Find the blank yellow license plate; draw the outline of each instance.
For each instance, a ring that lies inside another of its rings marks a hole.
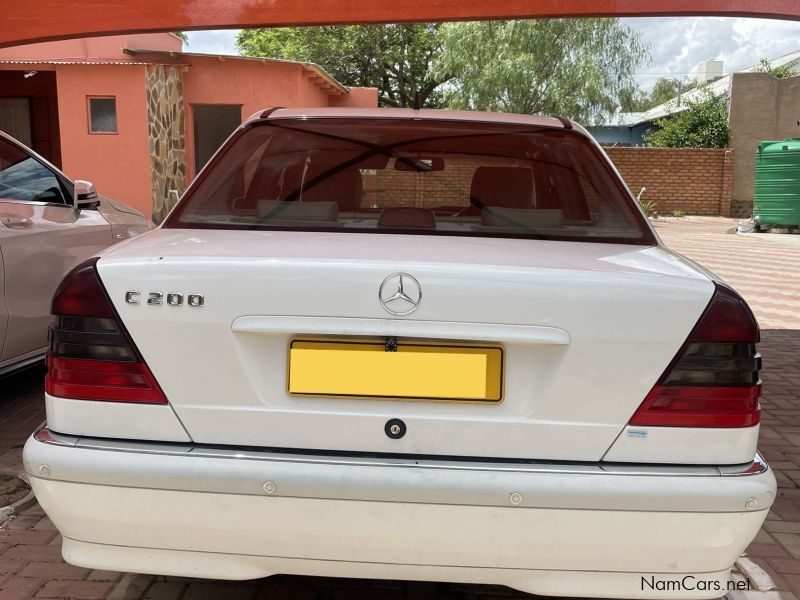
[[[503,350],[498,347],[448,345],[398,342],[396,351],[387,351],[384,341],[296,339],[290,342],[289,354],[288,391],[293,395],[441,401],[501,402],[502,398],[503,378]]]

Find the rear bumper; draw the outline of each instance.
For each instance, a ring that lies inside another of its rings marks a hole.
[[[64,558],[86,567],[176,575],[244,579],[280,573],[495,583],[537,594],[583,596],[712,598],[725,594],[729,567],[758,531],[775,496],[775,479],[761,459],[738,469],[453,462],[296,455],[203,448],[186,445],[130,443],[57,436],[42,429],[25,444],[24,461],[39,502],[64,536]]]

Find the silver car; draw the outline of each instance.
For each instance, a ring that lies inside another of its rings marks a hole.
[[[97,195],[92,184],[85,181],[72,181],[53,165],[16,140],[0,131],[0,376],[42,360],[47,342],[47,330],[51,320],[50,305],[53,294],[65,274],[77,264],[110,245],[151,229],[153,224],[140,212],[120,202]]]

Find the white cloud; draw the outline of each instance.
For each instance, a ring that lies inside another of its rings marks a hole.
[[[240,30],[215,30],[193,31],[186,32],[188,39],[188,44],[184,44],[184,49],[188,52],[230,55],[235,55],[239,53],[236,51],[235,40],[236,36]]]
[[[680,78],[690,73],[697,64],[708,59],[723,60],[725,73],[741,70],[757,64],[761,58],[773,59],[796,50],[800,50],[800,22],[760,19],[705,17],[661,17],[656,18],[625,18],[622,22],[642,32],[646,40],[650,43],[653,62],[651,66],[640,67],[637,79],[644,88],[649,89],[659,77],[672,75]]]

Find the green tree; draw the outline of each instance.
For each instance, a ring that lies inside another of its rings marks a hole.
[[[557,115],[585,120],[592,116],[612,112],[619,104],[621,95],[635,90],[634,71],[640,64],[649,63],[649,49],[639,33],[613,19],[547,19],[539,20],[492,21],[453,23],[442,26],[443,51],[435,63],[433,71],[439,78],[454,77],[447,86],[446,99],[449,107]]]
[[[716,96],[709,91],[707,87],[702,87],[700,97],[685,102],[686,109],[670,116],[656,121],[657,130],[646,137],[645,142],[647,146],[662,147],[696,147],[723,148],[727,146],[730,133],[728,119],[728,104],[726,96]]]
[[[667,102],[677,97],[682,90],[682,81],[676,78],[672,78],[660,77],[654,85],[649,95],[649,104],[648,109]]]
[[[675,78],[662,78],[657,80],[649,96],[650,101],[648,109],[655,107],[668,102],[689,91],[696,88],[698,86],[697,82],[692,81],[688,82]]]
[[[183,43],[188,45],[188,37],[186,33],[182,31],[176,31],[172,33],[182,40]]]
[[[621,112],[643,112],[647,110],[651,107],[651,100],[648,94],[638,88],[627,88],[620,91],[619,96],[619,107]]]
[[[420,106],[436,107],[441,105],[439,86],[450,78],[446,72],[434,77],[429,69],[441,50],[438,24],[418,23],[358,26],[333,26],[259,29],[243,30],[237,37],[237,47],[243,55],[304,61],[316,63],[344,85],[378,87],[381,106],[412,107],[417,101]]]
[[[674,100],[676,105],[678,96],[696,88],[698,84],[694,82],[688,82],[675,78],[668,78],[662,77],[657,80],[649,94],[637,89],[632,90],[624,89],[620,92],[620,111],[625,112],[643,112]]]
[[[798,72],[792,67],[788,65],[783,65],[774,67],[767,58],[762,58],[758,66],[753,70],[756,72],[762,72],[771,74],[777,78],[782,79],[797,76]]]

